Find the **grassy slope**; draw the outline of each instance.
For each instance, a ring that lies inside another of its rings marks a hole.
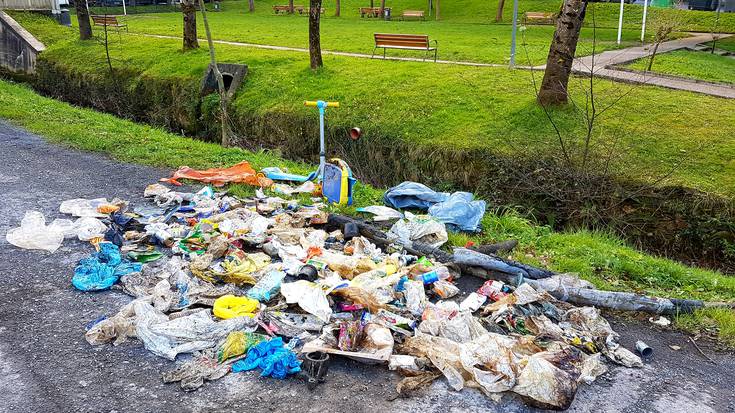
[[[526,71],[511,71],[501,68],[482,68],[358,59],[325,55],[325,69],[316,74],[308,70],[308,54],[218,45],[218,56],[223,61],[248,63],[250,70],[247,81],[233,103],[238,111],[264,114],[288,112],[307,114],[301,103],[304,99],[320,98],[343,101],[344,107],[329,113],[331,126],[362,126],[368,140],[372,134],[430,145],[448,145],[454,148],[492,147],[496,150],[511,152],[519,150],[542,152],[555,147],[553,130],[535,102],[531,74]],[[632,92],[601,118],[600,141],[618,138],[625,156],[626,171],[643,179],[654,179],[666,173],[678,162],[669,182],[679,183],[711,192],[730,195],[735,189],[735,144],[731,138],[735,133],[735,102],[695,94],[650,87],[633,87]],[[144,68],[144,75],[153,77],[182,76],[198,80],[209,60],[205,47],[195,52],[180,53],[180,41],[145,38],[124,35],[112,37],[111,52],[115,65]],[[99,44],[74,42],[74,32],[57,25],[42,24],[34,21],[27,27],[43,40],[58,38],[61,30],[71,41],[52,44],[46,53],[47,57],[84,72],[104,73],[104,50]],[[583,125],[569,110],[558,110],[554,115],[562,130],[580,137]],[[602,80],[597,82],[599,103],[608,102],[631,87]],[[585,97],[577,81],[571,85],[578,99]],[[20,14],[16,17],[25,24],[25,16]],[[213,25],[215,34],[220,27]]]
[[[707,52],[679,50],[657,56],[652,67],[652,72],[689,78],[707,81],[735,84],[735,59],[728,57],[711,54]],[[635,70],[645,71],[648,67],[649,59],[641,59],[625,66]]]
[[[534,226],[527,220],[511,213],[499,215],[489,212],[483,220],[483,235],[471,238],[480,242],[518,238],[521,246],[514,254],[516,259],[537,264],[541,263],[557,271],[576,272],[600,288],[641,292],[656,295],[713,300],[735,300],[735,278],[724,276],[716,272],[693,268],[664,259],[644,254],[624,245],[621,241],[605,234],[582,231],[557,233],[546,227]],[[201,168],[228,165],[246,159],[257,168],[275,165],[284,166],[297,173],[303,173],[314,167],[286,161],[266,152],[254,153],[234,148],[227,148],[174,135],[152,127],[141,125],[39,96],[26,87],[0,81],[0,117],[47,137],[51,141],[80,149],[107,153],[120,160],[174,168],[183,164]],[[714,311],[702,311],[692,316],[680,317],[678,322],[686,328],[698,328],[713,323],[720,328],[721,338],[735,344],[735,316],[732,312]],[[383,192],[361,184],[357,190],[357,203],[362,206],[378,202]],[[449,240],[456,245],[462,245],[470,238],[461,234],[454,234]],[[242,195],[252,193],[250,188],[235,186],[231,191]],[[66,117],[59,117],[58,113],[66,113]]]

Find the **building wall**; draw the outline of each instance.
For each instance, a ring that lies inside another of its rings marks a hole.
[[[13,72],[34,73],[36,60],[39,53],[45,50],[45,46],[8,15],[0,10],[0,66]]]
[[[57,8],[54,7],[55,1],[53,0],[0,0],[0,9],[19,10],[51,10]]]

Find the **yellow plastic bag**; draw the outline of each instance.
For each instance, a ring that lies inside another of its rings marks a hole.
[[[241,316],[254,317],[254,313],[259,307],[259,301],[246,297],[230,295],[229,294],[220,297],[214,301],[213,311],[214,315],[221,319],[228,319]]]
[[[239,331],[235,331],[230,333],[225,341],[217,351],[218,362],[221,363],[228,359],[240,356],[244,354],[253,346],[270,338],[266,335],[255,333]]]

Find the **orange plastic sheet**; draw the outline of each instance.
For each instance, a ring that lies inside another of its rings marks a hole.
[[[261,175],[259,176],[246,160],[237,164],[227,168],[213,168],[205,170],[196,170],[187,166],[183,166],[173,173],[172,178],[163,178],[159,181],[168,183],[179,186],[183,184],[177,181],[180,179],[189,179],[213,184],[215,186],[222,186],[228,183],[243,183],[255,186],[269,186],[273,183],[269,179]]]

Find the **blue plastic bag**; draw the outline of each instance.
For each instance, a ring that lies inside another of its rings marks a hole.
[[[432,206],[433,204],[444,201],[449,197],[449,193],[439,193],[422,184],[414,182],[406,181],[388,190],[384,195],[384,203],[388,206],[399,209],[416,209],[425,210]]]
[[[84,291],[96,291],[110,288],[121,276],[134,272],[142,271],[142,264],[131,262],[122,258],[119,248],[113,243],[105,242],[99,244],[100,251],[94,253],[89,257],[81,260],[75,269],[72,279],[72,283],[75,288]]]
[[[476,232],[480,230],[480,222],[484,215],[486,207],[485,201],[481,200],[474,200],[473,194],[466,192],[455,192],[445,201],[435,204],[429,208],[429,214],[439,221],[444,223],[452,230]]]
[[[261,369],[260,377],[271,377],[284,380],[287,375],[297,373],[301,371],[301,363],[294,352],[285,347],[281,337],[277,337],[267,341],[261,342],[248,350],[246,359],[237,362],[232,365],[232,372],[250,371],[257,368]]]

